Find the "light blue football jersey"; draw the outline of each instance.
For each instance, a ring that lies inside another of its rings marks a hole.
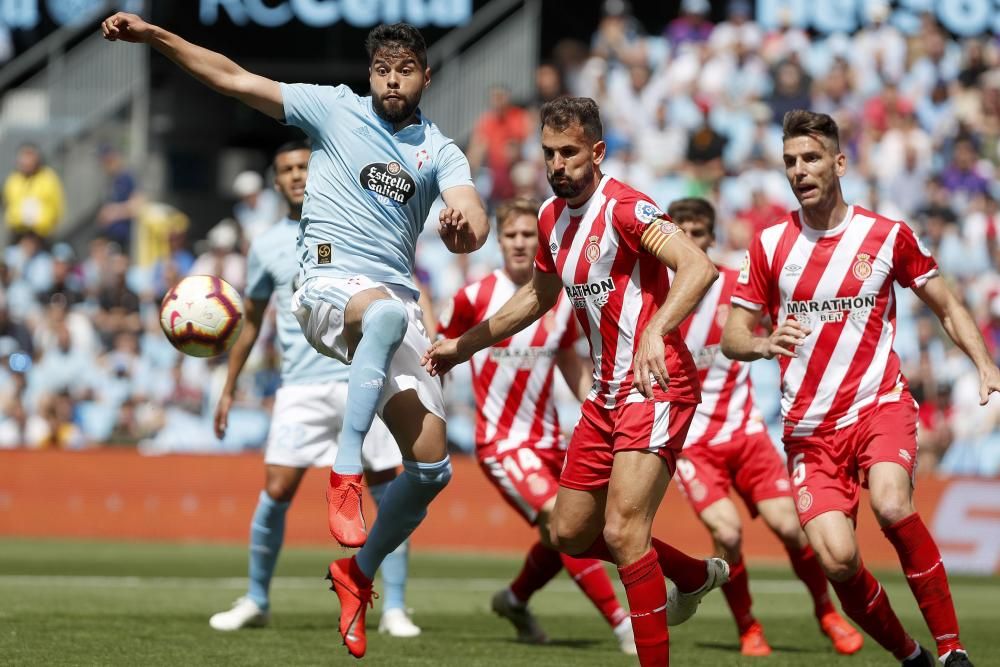
[[[291,299],[299,269],[296,247],[299,231],[299,223],[286,217],[253,240],[249,251],[247,277],[246,297],[258,301],[267,301],[274,293],[277,322],[278,341],[281,352],[281,376],[283,385],[300,384],[315,384],[347,381],[349,367],[334,359],[318,353],[308,342],[291,310]]]
[[[373,280],[403,286],[415,291],[412,275],[417,238],[439,193],[458,185],[472,185],[468,161],[459,148],[430,121],[420,115],[420,121],[397,132],[373,110],[371,97],[356,96],[348,87],[281,83],[286,124],[300,128],[313,140],[298,249],[303,279],[320,275],[336,277],[365,276]]]

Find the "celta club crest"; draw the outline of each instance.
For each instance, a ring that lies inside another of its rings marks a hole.
[[[424,149],[419,149],[415,154],[417,165],[418,171],[422,166],[423,164],[429,162],[429,156],[428,152]]]
[[[601,251],[599,243],[599,236],[589,236],[589,242],[585,250],[585,258],[590,264],[594,264],[601,256]]]
[[[859,253],[855,262],[852,268],[852,272],[855,278],[863,282],[871,276],[873,269],[870,255],[866,253]]]

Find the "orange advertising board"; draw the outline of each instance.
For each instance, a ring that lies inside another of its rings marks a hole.
[[[13,450],[0,452],[0,536],[71,537],[94,539],[240,543],[247,539],[249,523],[265,475],[260,455],[176,455],[146,458],[131,450],[103,449],[79,452]],[[471,458],[454,457],[455,473],[451,484],[439,497],[413,539],[414,549],[510,552],[523,551],[535,538],[534,532],[505,504]],[[951,570],[1000,574],[1000,479],[942,479],[926,476],[919,478],[915,502],[939,543]],[[319,545],[332,543],[326,528],[324,495],[326,475],[318,470],[308,474],[288,515],[286,543]],[[693,554],[707,554],[711,548],[709,537],[673,484],[658,514],[653,534]],[[865,561],[875,567],[898,567],[897,557],[866,507],[861,509],[858,530]],[[784,560],[786,556],[777,539],[758,521],[750,522],[745,513],[745,553],[750,560]]]

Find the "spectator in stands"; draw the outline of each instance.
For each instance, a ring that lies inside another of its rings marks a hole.
[[[29,359],[33,356],[34,347],[30,331],[23,323],[13,320],[10,316],[6,294],[3,290],[0,290],[0,365],[6,369],[10,364],[9,356],[20,353],[24,355]]]
[[[263,177],[257,171],[247,170],[238,174],[234,180],[232,190],[238,200],[234,206],[233,214],[241,229],[241,237],[247,245],[258,235],[272,226],[284,214],[280,198],[274,190],[263,187]]]
[[[44,418],[28,410],[25,405],[23,395],[24,375],[20,373],[14,375],[14,382],[20,385],[20,389],[11,394],[0,406],[0,449],[25,448],[40,448],[48,438],[49,430],[48,424]]]
[[[106,176],[106,192],[103,203],[97,214],[97,221],[106,237],[117,243],[124,253],[131,254],[131,245],[132,227],[141,202],[141,195],[137,181],[132,172],[128,169],[120,152],[109,144],[102,144],[98,151],[101,166]]]
[[[520,156],[522,143],[528,137],[530,117],[526,110],[513,104],[510,90],[504,85],[495,85],[490,88],[489,98],[490,108],[481,115],[477,122],[470,141],[468,157],[473,175],[484,166],[489,170],[492,186],[489,196],[490,201],[497,201],[509,198],[513,193],[513,188],[510,178],[510,169]]]
[[[116,254],[111,259],[110,272],[106,283],[100,290],[98,296],[99,308],[94,317],[94,322],[103,343],[108,347],[118,333],[125,332],[140,333],[142,329],[140,314],[140,298],[126,285],[129,266],[128,258],[122,254]]]
[[[889,22],[891,10],[888,0],[878,0],[868,3],[868,11],[871,22],[856,33],[852,41],[850,56],[854,71],[858,78],[858,89],[862,95],[867,96],[877,92],[879,88],[888,83],[896,84],[901,80],[905,72],[907,53],[906,40],[898,28]]]
[[[152,270],[152,289],[154,298],[158,302],[177,281],[190,273],[195,261],[195,257],[187,247],[187,230],[175,229],[168,235],[168,256],[157,261]]]
[[[73,306],[83,301],[82,284],[80,277],[75,271],[73,261],[75,254],[71,246],[65,243],[57,243],[51,250],[52,262],[51,266],[52,276],[51,283],[47,289],[39,292],[38,297],[41,302],[48,302],[57,294],[61,294],[69,306]]]
[[[36,294],[44,292],[50,288],[52,281],[52,257],[46,249],[44,240],[33,229],[23,233],[17,243],[7,248],[5,254],[5,262],[17,278],[25,282],[28,287]]]
[[[710,187],[719,181],[724,173],[722,157],[728,139],[712,127],[710,120],[711,105],[706,98],[698,98],[696,102],[701,113],[702,123],[689,134],[686,155],[692,177],[698,183],[698,187]]]
[[[737,218],[745,223],[748,227],[751,235],[756,234],[778,221],[786,212],[786,207],[771,199],[765,187],[758,185],[752,190],[750,206],[737,213]]]
[[[562,75],[557,66],[551,63],[542,63],[536,68],[535,83],[535,96],[531,106],[538,110],[545,103],[567,94]]]
[[[246,278],[246,257],[238,251],[239,243],[239,228],[232,219],[225,219],[210,230],[207,240],[207,250],[199,255],[191,267],[190,275],[209,275],[221,277],[242,293]]]
[[[607,63],[611,67],[623,66],[628,67],[635,64],[643,64],[646,60],[646,54],[643,42],[644,31],[641,25],[632,14],[631,6],[627,0],[605,0],[602,6],[602,15],[591,43],[591,54]]]
[[[30,231],[44,238],[48,238],[61,221],[64,213],[64,198],[62,184],[56,172],[45,164],[39,147],[33,144],[23,144],[18,149],[15,161],[15,169],[6,179],[3,189],[4,218],[7,229],[17,235]]]
[[[664,36],[673,48],[678,49],[688,44],[699,45],[709,40],[715,25],[708,18],[711,8],[709,0],[682,0],[680,9],[681,15],[669,22],[664,32]]]
[[[952,194],[961,198],[961,206],[968,202],[973,195],[989,192],[989,181],[980,171],[977,164],[979,157],[974,140],[969,136],[961,136],[955,141],[952,151],[951,163],[941,172],[941,181],[944,187]]]
[[[774,88],[767,101],[772,113],[772,117],[776,119],[782,119],[787,112],[796,109],[808,109],[811,104],[810,92],[811,80],[795,56],[780,62],[774,69]]]

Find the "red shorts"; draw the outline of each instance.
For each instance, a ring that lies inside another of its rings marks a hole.
[[[569,443],[566,460],[559,483],[568,488],[587,491],[605,487],[609,484],[614,454],[621,451],[653,451],[665,461],[670,475],[674,472],[677,458],[685,440],[696,406],[692,404],[648,401],[622,404],[609,410],[590,400],[583,402],[581,416]]]
[[[683,450],[677,463],[677,477],[682,491],[699,515],[712,504],[729,496],[731,485],[743,500],[752,517],[757,517],[757,503],[764,500],[782,497],[792,497],[791,486],[783,461],[767,433],[763,432],[739,436],[729,442],[717,445],[699,445],[688,447]]]
[[[795,492],[796,504],[802,526],[817,516],[829,511],[840,511],[856,522],[861,486],[867,488],[867,472],[874,463],[893,462],[902,466],[910,476],[912,482],[915,471],[917,448],[916,436],[917,408],[908,392],[903,392],[899,401],[885,403],[862,415],[858,422],[834,431],[805,437],[786,437],[784,441],[788,468]]]
[[[489,480],[497,489],[505,500],[533,526],[537,521],[538,515],[545,504],[555,496],[558,490],[559,478],[566,454],[565,450],[554,448],[537,449],[527,444],[522,447],[506,450],[501,453],[479,458],[479,463]]]

